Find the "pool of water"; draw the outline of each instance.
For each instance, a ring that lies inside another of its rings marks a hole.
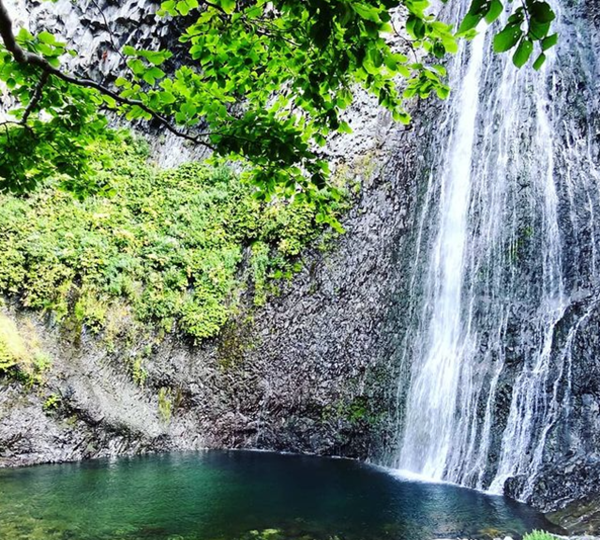
[[[75,464],[49,465],[0,471],[0,539],[10,540],[228,540],[264,538],[270,540],[298,539],[375,540],[427,540],[435,538],[487,538],[508,535],[516,537],[533,528],[553,528],[542,515],[524,505],[506,499],[448,485],[403,480],[375,467],[348,460],[236,451],[207,451],[199,453],[157,455],[107,461],[92,461]]]

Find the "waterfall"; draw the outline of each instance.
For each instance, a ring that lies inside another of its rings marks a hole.
[[[403,467],[435,479],[443,478],[446,459],[451,449],[455,407],[461,378],[460,365],[456,361],[465,345],[465,337],[461,330],[461,308],[464,258],[467,238],[467,225],[471,184],[471,164],[477,113],[479,80],[483,57],[483,33],[475,38],[464,79],[456,98],[456,118],[450,134],[445,156],[446,170],[441,171],[441,191],[439,204],[440,226],[431,254],[431,264],[427,274],[428,311],[434,305],[427,330],[427,344],[412,386],[408,406],[408,416],[410,429],[406,431],[401,459]]]
[[[599,173],[591,119],[594,112],[574,98],[571,80],[591,90],[597,63],[582,27],[570,22],[566,13],[560,13],[556,25],[562,40],[539,73],[527,67],[517,71],[508,56],[491,53],[491,33],[483,28],[472,42],[463,44],[450,69],[453,92],[440,120],[434,121],[432,171],[421,209],[416,243],[404,355],[411,364],[411,375],[405,401],[401,442],[394,461],[395,467],[435,480],[445,480],[500,493],[507,478],[521,478],[519,497],[528,499],[543,461],[549,433],[565,415],[569,405],[573,339],[596,306],[598,274],[597,215],[600,199],[598,188]],[[569,315],[572,304],[585,298],[586,308],[577,316]],[[457,2],[463,14],[470,1]]]

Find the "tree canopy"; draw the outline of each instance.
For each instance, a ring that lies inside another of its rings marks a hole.
[[[191,20],[179,41],[188,49],[185,61],[175,70],[166,70],[172,50],[145,50],[128,44],[120,52],[124,66],[113,87],[69,73],[65,58],[78,53],[47,30],[33,36],[26,28],[15,29],[5,4],[0,0],[0,77],[14,102],[7,120],[0,124],[0,189],[27,191],[49,175],[60,175],[64,186],[80,196],[107,188],[91,183],[86,156],[91,142],[105,133],[107,109],[130,121],[143,120],[156,122],[163,128],[230,160],[242,160],[259,198],[290,197],[322,207],[340,194],[328,183],[329,168],[319,151],[329,133],[351,131],[341,114],[352,102],[358,85],[376,96],[381,106],[389,110],[397,122],[410,122],[405,101],[435,95],[443,99],[449,94],[442,58],[457,51],[457,39],[473,37],[481,20],[491,24],[507,12],[494,37],[494,49],[498,52],[512,51],[516,67],[524,66],[537,47],[538,51],[534,66],[538,70],[546,59],[544,51],[556,43],[557,36],[549,31],[555,15],[546,1],[474,0],[458,28],[432,13],[428,0],[169,0],[162,3],[158,16]],[[393,34],[399,36],[400,51],[390,45]],[[330,218],[325,210],[318,215],[324,222]]]

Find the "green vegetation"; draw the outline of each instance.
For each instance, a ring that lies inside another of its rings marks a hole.
[[[145,384],[148,373],[144,367],[144,357],[141,355],[139,355],[134,358],[131,365],[131,369],[134,382],[140,387],[143,388]]]
[[[479,22],[494,23],[504,11],[511,13],[503,29],[497,28],[493,48],[498,52],[514,51],[513,62],[520,68],[530,59],[536,46],[540,50],[533,67],[542,67],[546,50],[556,44],[557,36],[549,31],[555,15],[547,1],[474,0],[459,29],[434,16],[428,0],[260,0],[249,2],[230,0],[170,0],[163,2],[158,16],[183,19],[177,22],[186,27],[179,40],[188,51],[172,63],[172,50],[146,50],[131,42],[118,51],[123,59],[111,87],[71,75],[63,60],[77,53],[46,30],[35,36],[23,28],[15,28],[0,0],[0,77],[16,104],[0,132],[0,189],[27,191],[49,176],[63,175],[62,184],[81,196],[107,190],[88,163],[91,145],[107,128],[102,108],[109,108],[129,121],[152,120],[164,129],[231,160],[239,160],[263,199],[296,197],[314,207],[321,222],[337,223],[329,205],[337,191],[330,178],[328,165],[317,150],[331,132],[351,132],[343,116],[359,86],[373,94],[398,122],[410,122],[405,100],[448,96],[445,68],[438,62],[447,54],[456,52],[458,39],[474,37]],[[400,34],[402,48],[393,48],[389,36]],[[399,8],[405,16],[394,22],[391,11]]]
[[[55,394],[50,394],[43,404],[43,410],[46,412],[50,412],[55,410],[59,408],[61,404],[61,397]]]
[[[298,267],[300,251],[325,228],[316,222],[316,211],[309,203],[272,200],[268,203],[255,199],[254,188],[223,167],[214,168],[200,164],[188,164],[172,170],[159,170],[147,162],[144,145],[123,134],[114,134],[110,139],[93,144],[94,160],[89,164],[95,175],[115,196],[89,196],[80,202],[55,186],[61,180],[52,180],[25,198],[9,194],[0,194],[0,292],[22,306],[50,313],[62,328],[78,336],[84,327],[92,333],[102,334],[108,345],[136,330],[157,329],[161,332],[180,331],[198,340],[216,335],[230,316],[236,312],[243,294],[256,304],[262,304],[276,279],[289,278]],[[139,384],[144,382],[143,358],[133,362],[132,371]],[[331,202],[336,216],[349,204],[347,198]],[[6,352],[0,358],[4,370],[17,361]]]
[[[256,347],[259,338],[252,333],[253,325],[253,320],[251,316],[247,316],[242,319],[238,318],[230,322],[224,326],[220,334],[220,338],[217,345],[217,359],[222,370],[226,370],[238,368],[242,365],[244,358],[245,352]]]
[[[534,230],[532,226],[529,225],[518,229],[517,236],[510,242],[508,253],[509,259],[513,264],[517,263],[521,260],[523,260],[527,252],[531,247],[534,235]]]
[[[173,409],[172,392],[170,388],[163,388],[165,387],[159,389],[158,396],[158,406],[161,417],[165,422],[169,422],[173,413]]]
[[[0,312],[0,377],[4,376],[21,381],[30,387],[36,384],[43,384],[46,371],[51,367],[51,359],[41,350],[36,330],[30,325],[19,328],[13,319]]]
[[[366,425],[374,426],[381,420],[381,416],[374,411],[368,398],[360,395],[353,398],[350,402],[342,400],[330,405],[325,406],[322,411],[321,418],[324,422],[332,422],[343,421],[347,422],[353,426]]]
[[[240,537],[239,540],[291,540],[290,535],[281,530],[277,529],[266,529],[261,531],[253,530],[248,532]],[[303,535],[301,540],[313,540],[311,536],[307,535]]]
[[[0,372],[6,372],[15,368],[20,363],[27,358],[28,355],[23,342],[14,323],[4,315],[0,315]]]
[[[557,540],[557,537],[546,532],[537,530],[535,530],[530,533],[525,535],[522,540]]]

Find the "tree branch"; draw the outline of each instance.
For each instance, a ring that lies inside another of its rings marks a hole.
[[[31,136],[35,138],[35,134],[33,130],[30,126],[27,125],[22,123],[21,121],[17,122],[17,121],[6,120],[1,122],[0,123],[0,127],[4,127],[6,131],[7,136],[8,138],[8,126],[10,125],[14,125],[23,128],[30,133]]]
[[[41,56],[24,50],[17,42],[13,30],[12,21],[3,0],[0,0],[0,36],[6,48],[17,62],[21,64],[30,64],[41,68],[45,73],[53,75],[70,84],[95,90],[102,94],[111,98],[116,102],[124,106],[137,107],[150,115],[173,134],[196,144],[202,145],[214,151],[215,147],[202,139],[179,130],[166,119],[141,101],[124,98],[119,94],[90,79],[77,78],[51,66],[47,60]]]
[[[37,85],[33,96],[31,100],[27,106],[21,121],[22,125],[26,125],[28,119],[31,113],[39,102],[42,96],[43,88],[48,80],[50,75],[48,71],[43,71],[39,81]]]

